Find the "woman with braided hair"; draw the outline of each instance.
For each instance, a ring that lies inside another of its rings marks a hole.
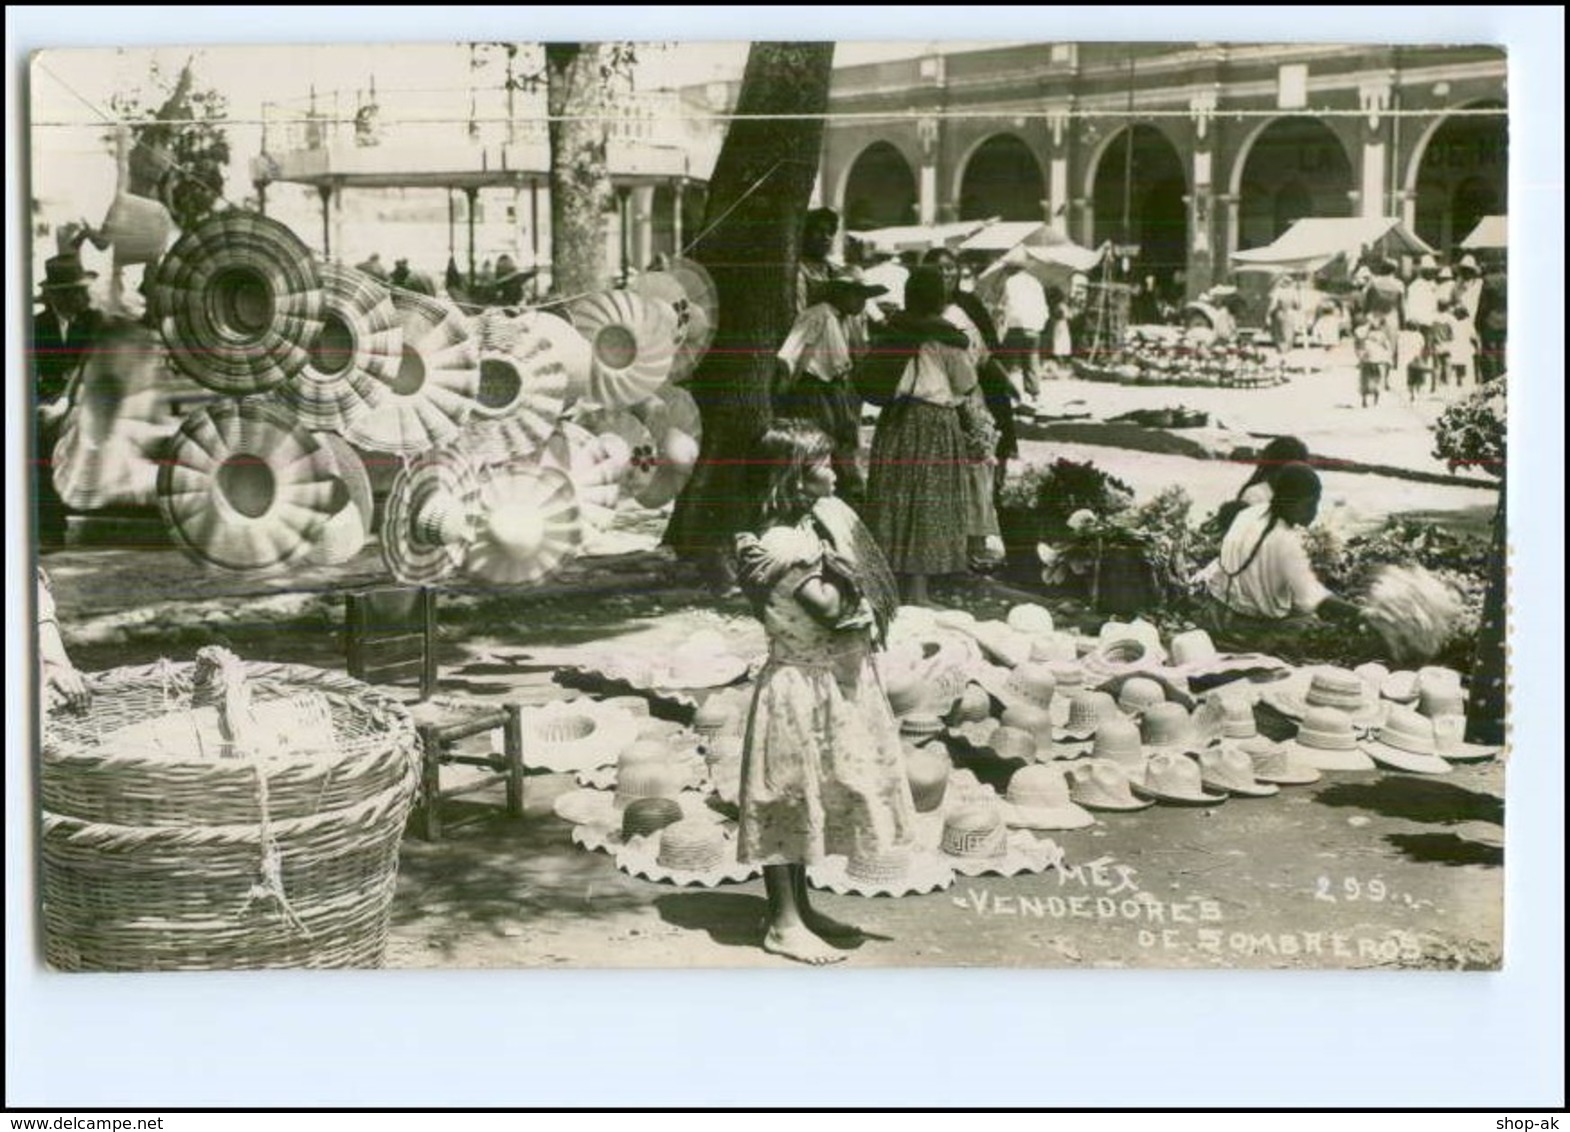
[[[1361,610],[1354,604],[1332,594],[1316,577],[1301,534],[1316,519],[1322,491],[1319,475],[1306,464],[1293,462],[1281,466],[1274,476],[1270,501],[1248,506],[1235,517],[1223,540],[1217,560],[1201,574],[1203,610],[1201,620],[1221,647],[1278,653],[1315,615],[1355,622],[1361,619]]]

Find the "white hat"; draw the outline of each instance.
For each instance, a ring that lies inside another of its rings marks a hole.
[[[1279,786],[1257,781],[1251,757],[1238,747],[1223,746],[1201,752],[1199,759],[1201,779],[1204,785],[1231,795],[1247,797],[1269,797],[1279,793]]]
[[[615,853],[616,866],[621,872],[656,883],[708,888],[730,883],[741,883],[760,875],[760,867],[737,859],[737,842],[729,825],[695,816],[667,825],[651,836],[629,839]]]
[[[954,874],[948,863],[936,854],[905,846],[880,849],[857,849],[851,856],[833,855],[807,869],[807,878],[812,887],[843,895],[899,897],[940,891],[953,885]]]
[[[1154,802],[1138,798],[1131,792],[1129,778],[1120,764],[1102,759],[1076,761],[1069,769],[1070,796],[1073,801],[1087,810],[1115,812],[1141,810],[1149,807]]]
[[[1299,726],[1296,738],[1284,744],[1289,752],[1302,763],[1319,770],[1344,771],[1362,771],[1375,769],[1374,762],[1360,745],[1350,717],[1336,708],[1318,707],[1307,710]]]
[[[1003,809],[1005,822],[1012,827],[1039,830],[1068,830],[1081,828],[1093,824],[1094,820],[1090,814],[1071,800],[1063,767],[1035,765],[1019,769],[1010,779]]]
[[[1365,742],[1364,748],[1377,763],[1405,771],[1423,774],[1442,774],[1451,772],[1451,765],[1436,753],[1433,723],[1426,717],[1409,708],[1397,706],[1391,708],[1374,738]]]
[[[1164,752],[1153,755],[1148,759],[1144,783],[1134,783],[1134,792],[1160,802],[1177,805],[1217,805],[1227,800],[1227,793],[1206,793],[1198,764],[1186,755]]]

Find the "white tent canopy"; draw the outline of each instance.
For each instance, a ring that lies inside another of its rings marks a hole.
[[[1239,266],[1274,267],[1290,270],[1317,271],[1341,256],[1351,263],[1372,247],[1387,255],[1416,255],[1432,253],[1433,249],[1413,234],[1396,218],[1306,218],[1298,221],[1273,243],[1266,247],[1233,253],[1233,262]]]
[[[1461,248],[1474,250],[1503,249],[1507,247],[1507,217],[1502,215],[1491,215],[1483,217],[1472,231],[1460,244]]]
[[[910,251],[924,252],[934,247],[954,247],[995,222],[994,220],[973,220],[948,224],[903,226],[845,233],[847,238],[880,252],[891,254]]]

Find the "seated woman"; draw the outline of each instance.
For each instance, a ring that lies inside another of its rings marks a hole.
[[[1284,467],[1293,463],[1306,463],[1309,459],[1309,450],[1300,439],[1290,436],[1278,436],[1271,440],[1258,455],[1254,472],[1239,490],[1235,498],[1224,503],[1218,511],[1217,522],[1223,534],[1229,530],[1238,514],[1249,507],[1269,503],[1273,495],[1274,481]]]
[[[1222,543],[1218,559],[1200,575],[1202,607],[1200,621],[1222,648],[1286,655],[1292,651],[1292,640],[1316,615],[1354,622],[1362,617],[1358,606],[1332,594],[1314,574],[1301,534],[1316,518],[1322,490],[1318,474],[1304,463],[1286,463],[1275,473],[1271,500],[1246,507],[1233,521]]]

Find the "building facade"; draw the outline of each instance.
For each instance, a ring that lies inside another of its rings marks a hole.
[[[1507,212],[1506,59],[1497,47],[1145,44],[1035,44],[836,69],[818,196],[841,211],[849,230],[989,217],[1053,222],[1088,247],[1110,240],[1128,252],[1133,271],[1157,276],[1192,296],[1225,277],[1232,252],[1269,243],[1300,217],[1394,216],[1438,249],[1452,249],[1482,216]]]

